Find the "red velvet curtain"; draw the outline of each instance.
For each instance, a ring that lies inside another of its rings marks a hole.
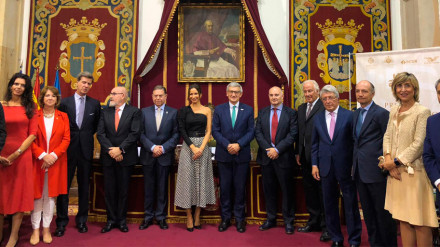
[[[177,83],[177,9],[179,2],[178,0],[165,1],[165,4],[159,29],[144,59],[135,74],[131,100],[133,105],[140,103],[141,108],[151,104],[151,91],[154,85],[161,84],[166,81],[168,92],[168,97],[167,104],[173,107],[179,108],[184,105],[185,100],[185,83]],[[285,85],[285,103],[288,104],[290,97],[287,82],[287,78],[271,47],[261,24],[257,3],[255,0],[241,0],[247,20],[245,24],[245,83],[242,84],[244,90],[244,94],[241,101],[252,106],[257,110],[268,105],[268,89],[273,86]],[[222,83],[212,83],[211,102],[208,102],[207,91],[208,93],[208,84],[202,84],[202,90],[204,94],[202,101],[203,104],[211,103],[217,105],[226,101],[225,85]],[[149,72],[141,76],[147,66],[151,66],[153,62],[154,64]],[[141,87],[140,94],[140,102],[138,102],[138,87]],[[160,46],[160,50],[157,55],[157,60],[153,58]],[[166,49],[167,54],[164,59],[164,49]],[[255,47],[255,39],[257,44],[258,48]],[[257,77],[255,81],[255,74]]]

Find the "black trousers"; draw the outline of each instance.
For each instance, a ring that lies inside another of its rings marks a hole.
[[[384,209],[386,190],[386,181],[379,183],[363,183],[360,178],[358,171],[355,172],[355,178],[358,191],[369,238],[370,246],[397,246],[397,228],[396,223],[389,212]]]
[[[245,221],[246,197],[246,187],[249,170],[249,163],[235,163],[237,162],[228,163],[218,162],[218,166],[220,187],[221,215],[223,221],[227,221],[231,219],[232,215],[232,207],[236,221]]]
[[[107,214],[107,223],[117,224],[121,225],[126,224],[127,204],[130,179],[132,172],[134,166],[121,166],[119,163],[113,162],[112,166],[103,166],[104,181],[105,199],[106,208]]]
[[[305,155],[304,151],[300,156],[301,168],[303,179],[303,185],[305,197],[306,204],[306,208],[310,216],[307,224],[311,226],[312,228],[326,230],[326,226],[325,215],[321,182],[313,178],[312,173],[312,167],[310,163],[306,161]]]
[[[294,177],[293,172],[293,165],[287,168],[283,168],[273,162],[272,162],[267,165],[261,165],[263,188],[265,197],[265,201],[267,214],[267,220],[274,223],[276,222],[277,213],[278,189],[278,184],[281,188],[282,194],[282,211],[285,224],[293,224],[295,216],[294,205],[294,186],[293,181]]]
[[[78,212],[75,219],[77,225],[86,223],[87,222],[89,206],[89,193],[90,177],[92,162],[91,160],[86,160],[81,153],[76,155],[68,155],[68,193],[70,189],[73,178],[77,169],[78,196]],[[67,194],[65,195],[59,195],[57,198],[56,208],[57,214],[56,223],[57,227],[64,227],[68,224],[69,220],[68,215],[69,195]]]
[[[167,218],[167,213],[168,191],[168,180],[171,166],[163,166],[159,164],[156,159],[153,165],[149,166],[145,165],[142,166],[144,177],[144,220],[147,221],[151,220],[155,217],[159,221]],[[154,211],[154,203],[156,200],[156,208]]]

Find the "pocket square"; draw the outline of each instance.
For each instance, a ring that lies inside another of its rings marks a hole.
[[[89,114],[90,116],[95,114],[93,113]]]

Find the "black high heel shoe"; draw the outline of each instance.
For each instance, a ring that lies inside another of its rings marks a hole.
[[[200,230],[202,229],[202,224],[200,223],[199,225],[195,225],[195,219],[193,224],[195,229]]]
[[[194,223],[193,223],[193,227],[191,227],[191,228],[187,227],[187,231],[192,232],[194,231]],[[194,222],[194,221],[193,221]]]

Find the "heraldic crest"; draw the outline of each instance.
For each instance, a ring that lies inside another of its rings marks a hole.
[[[336,87],[340,93],[347,92],[349,91],[349,81],[351,80],[353,84],[357,83],[353,80],[355,77],[353,59],[349,60],[349,53],[363,52],[363,48],[360,42],[355,42],[358,32],[362,29],[363,24],[356,26],[354,20],[352,19],[345,24],[341,18],[337,18],[339,19],[334,23],[328,19],[326,20],[324,26],[317,22],[316,24],[321,30],[325,40],[320,40],[318,44],[317,51],[324,51],[318,55],[317,60],[318,68],[323,71],[320,76],[326,84],[330,84]]]
[[[105,49],[105,45],[103,41],[98,39],[99,36],[102,30],[108,23],[99,24],[98,19],[94,19],[90,23],[84,15],[79,22],[72,18],[67,25],[63,23],[59,24],[65,29],[68,39],[61,42],[60,49],[62,52],[59,58],[60,68],[64,70],[61,74],[66,83],[70,83],[72,89],[76,89],[77,87],[76,75],[83,71],[93,71],[93,78],[96,83],[102,74],[99,70],[105,66],[105,56],[103,52]]]

